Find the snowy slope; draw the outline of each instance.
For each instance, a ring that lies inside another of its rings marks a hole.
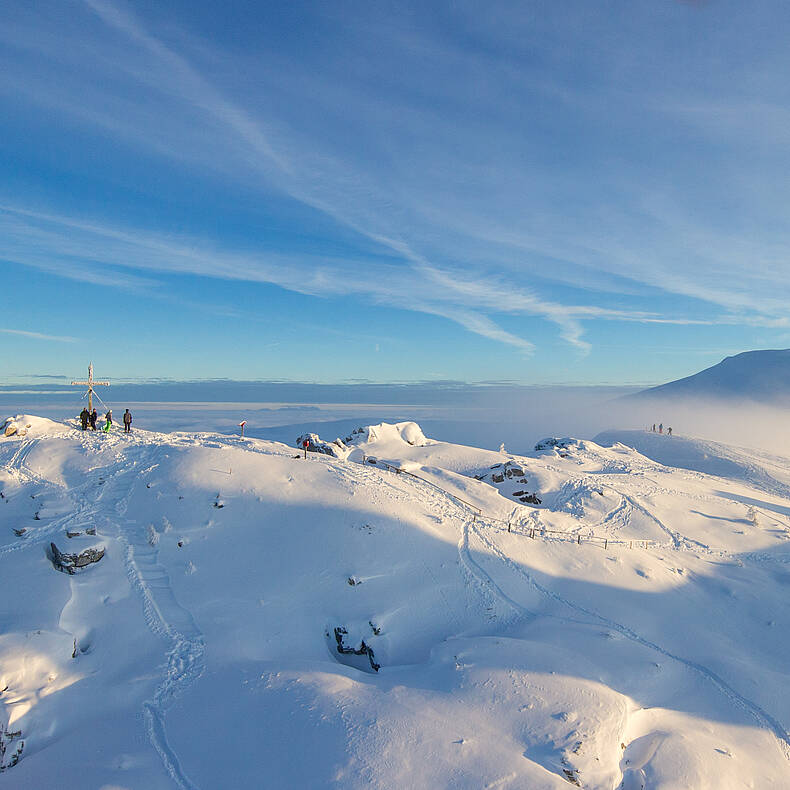
[[[413,423],[371,426],[344,439],[338,458],[271,442],[212,434],[82,433],[70,425],[20,416],[28,435],[0,439],[0,563],[6,604],[0,611],[0,714],[5,750],[0,781],[16,788],[48,788],[58,776],[75,788],[351,787],[420,788],[762,788],[790,786],[790,689],[786,680],[790,617],[785,602],[790,576],[790,461],[705,442],[624,432],[565,444],[521,457],[432,441]],[[105,558],[71,575],[54,569],[49,543],[68,553],[103,547]],[[534,492],[540,504],[524,504],[516,493]]]
[[[701,399],[746,400],[764,403],[786,402],[790,400],[790,349],[777,350],[760,350],[745,352],[726,358],[721,362],[696,374],[659,386],[648,389],[634,395],[625,396],[629,400],[662,399]]]

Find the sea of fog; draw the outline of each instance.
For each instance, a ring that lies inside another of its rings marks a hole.
[[[236,382],[188,382],[146,385],[130,384],[100,388],[96,405],[101,414],[111,407],[117,423],[126,407],[133,411],[133,427],[161,431],[214,431],[227,434],[239,433],[239,422],[246,420],[245,435],[293,444],[299,435],[309,430],[328,440],[346,436],[356,427],[383,422],[416,421],[431,438],[489,449],[504,447],[515,454],[529,451],[539,439],[549,436],[570,436],[589,439],[608,429],[647,429],[662,423],[677,435],[695,436],[790,455],[790,414],[785,410],[756,405],[711,403],[706,401],[654,403],[625,398],[636,390],[624,387],[531,387],[503,384],[324,385]],[[0,416],[34,414],[60,420],[75,418],[86,402],[78,388],[0,386]]]

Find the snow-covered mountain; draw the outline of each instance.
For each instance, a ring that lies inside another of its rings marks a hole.
[[[552,440],[525,457],[434,441],[412,423],[366,427],[333,443],[309,436],[309,453],[285,444],[213,434],[82,433],[73,425],[22,415],[12,436],[0,438],[0,570],[5,601],[0,613],[0,785],[17,788],[369,788],[695,788],[785,787],[790,777],[790,685],[788,681],[790,550],[790,460],[680,437],[615,431],[592,441]]]
[[[762,403],[790,402],[790,349],[749,351],[726,358],[721,362],[696,374],[628,396],[629,399],[692,399],[747,400]]]

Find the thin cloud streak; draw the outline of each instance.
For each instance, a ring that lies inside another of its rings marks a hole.
[[[275,153],[273,146],[262,134],[258,126],[244,111],[225,99],[182,58],[148,33],[130,16],[111,4],[100,0],[83,0],[108,23],[142,44],[156,56],[174,67],[175,71],[184,77],[186,84],[181,86],[209,112],[226,124],[259,151],[269,157],[286,175],[293,175],[294,171],[286,156]],[[576,318],[582,315],[589,317],[612,317],[628,315],[625,311],[608,311],[600,308],[564,306],[543,301],[533,295],[522,294],[514,306],[512,290],[485,290],[478,279],[474,289],[475,305],[502,311],[516,311],[545,317],[558,325],[565,340],[586,353],[590,345],[580,339],[584,331]],[[373,230],[332,203],[320,199],[294,184],[286,182],[285,186],[289,194],[325,212],[374,241],[401,255],[418,269],[430,271],[432,266],[406,242]],[[484,336],[521,347],[526,346],[523,341],[496,327],[490,319],[482,320],[477,316],[468,315],[458,323]],[[444,277],[442,285],[446,288],[459,292],[470,286],[452,277]]]
[[[6,328],[0,328],[0,333],[23,337],[31,339],[57,342],[72,343],[79,342],[78,338],[67,336],[55,336],[32,331]]]
[[[588,305],[566,305],[538,300],[533,294],[493,282],[486,285],[458,278],[424,263],[413,268],[392,267],[391,277],[381,277],[380,264],[370,276],[360,278],[355,261],[319,256],[290,256],[277,253],[254,255],[213,249],[200,239],[163,237],[140,230],[120,229],[77,218],[34,211],[0,203],[0,226],[6,238],[16,238],[16,247],[5,257],[62,276],[125,288],[159,288],[159,282],[126,274],[125,268],[271,284],[302,294],[322,297],[355,294],[376,299],[378,303],[446,318],[481,336],[531,352],[533,343],[499,327],[484,312],[540,315],[558,324],[565,340],[583,352],[588,351],[578,320],[588,318],[649,323],[715,323],[688,319],[664,319],[645,312],[606,309]],[[101,248],[110,271],[105,277],[95,271],[95,249]],[[92,260],[93,267],[86,269],[85,260]],[[31,249],[39,251],[34,255],[24,252]],[[15,225],[15,216],[24,220]]]
[[[767,261],[765,241],[690,219],[666,188],[657,185],[649,196],[636,195],[633,212],[605,207],[612,194],[633,195],[633,175],[624,168],[601,185],[601,207],[569,229],[541,205],[557,190],[555,174],[541,163],[530,166],[534,193],[524,194],[524,185],[509,178],[507,158],[470,160],[481,153],[476,133],[454,129],[454,118],[441,118],[406,103],[397,109],[397,130],[425,142],[424,160],[417,158],[399,181],[391,160],[381,162],[329,144],[308,127],[298,128],[233,100],[189,58],[151,33],[129,10],[107,0],[84,0],[84,5],[132,48],[129,58],[106,56],[136,88],[167,102],[171,141],[167,142],[138,116],[102,116],[101,88],[94,88],[85,101],[60,99],[62,106],[178,162],[187,158],[240,179],[241,162],[262,182],[326,214],[397,257],[399,262],[388,266],[361,255],[356,259],[263,252],[258,255],[235,253],[219,245],[204,254],[205,241],[173,238],[6,206],[18,216],[83,232],[83,241],[42,227],[17,228],[18,238],[7,258],[73,277],[104,277],[121,287],[157,288],[156,281],[122,273],[123,268],[263,282],[314,296],[357,294],[394,306],[442,316],[475,333],[529,353],[534,344],[497,325],[490,313],[539,316],[558,326],[561,337],[582,352],[588,351],[583,322],[595,320],[674,324],[782,326],[788,290],[782,276],[790,240],[777,232]],[[593,278],[601,271],[642,291],[647,287],[684,296],[733,313],[726,316],[696,319],[595,305],[574,304],[541,297],[537,289],[514,286],[533,272],[570,286],[580,279],[580,271]],[[494,97],[507,93],[489,75],[501,73],[499,61],[437,45],[428,37],[422,48],[489,80]],[[568,111],[596,112],[596,86],[586,93],[554,87],[550,92],[561,97]],[[364,121],[370,114],[389,112],[351,88],[344,88],[350,115]],[[319,96],[326,87],[319,76],[281,73],[278,78],[296,85],[300,79]],[[657,117],[689,114],[681,100],[676,107],[651,105]],[[43,252],[31,253],[27,240],[64,259],[56,268]],[[189,129],[197,117],[212,141],[201,150],[201,134]],[[496,132],[498,141],[513,146],[521,133]],[[558,267],[547,273],[535,256],[555,258]],[[437,164],[443,181],[435,185],[433,159],[437,153],[445,155]],[[480,197],[463,188],[465,180],[482,185]],[[445,142],[458,143],[461,154],[453,158]],[[751,267],[749,279],[742,278],[746,260]],[[531,224],[522,217],[535,214],[540,221]],[[404,150],[396,149],[393,157],[396,166]],[[189,144],[179,147],[181,133]]]

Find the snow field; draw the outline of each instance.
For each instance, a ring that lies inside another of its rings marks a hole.
[[[3,773],[19,787],[45,787],[58,765],[78,761],[74,787],[369,787],[689,788],[784,787],[790,780],[786,659],[790,618],[783,603],[790,575],[790,461],[710,443],[622,432],[518,457],[428,440],[414,423],[371,426],[347,440],[340,458],[310,453],[307,461],[285,444],[211,434],[83,434],[63,424],[23,416],[28,435],[0,440],[0,564],[10,599],[0,623],[0,724],[25,741],[18,763]],[[56,571],[45,554],[51,540],[64,552],[104,545],[105,559],[70,576]],[[591,532],[617,539],[654,540],[647,550],[574,541]],[[377,673],[367,655],[337,652],[335,628],[345,628],[344,645],[374,650]],[[525,474],[493,482],[490,468],[509,462]],[[521,504],[513,492],[529,489],[541,504]],[[411,471],[422,479],[387,471],[380,462]]]

